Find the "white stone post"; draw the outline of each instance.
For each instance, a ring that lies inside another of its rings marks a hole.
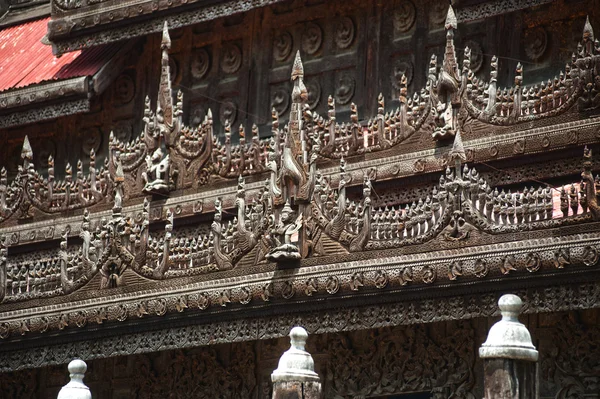
[[[486,341],[479,350],[480,357],[484,360],[484,399],[539,399],[538,366],[538,352],[532,342],[530,333],[524,324],[519,322],[518,318],[522,308],[522,301],[517,295],[508,294],[502,296],[498,303],[502,316],[501,320],[491,327]]]
[[[68,368],[70,375],[70,381],[59,391],[57,399],[90,399],[92,398],[90,390],[83,382],[84,375],[87,369],[86,363],[80,359],[74,359],[69,363]]]
[[[290,332],[291,348],[283,353],[279,361],[278,368],[272,373],[271,377],[273,385],[273,399],[321,399],[321,387],[319,375],[314,371],[314,361],[311,355],[305,350],[305,346],[308,334],[304,328],[300,327],[294,327]]]

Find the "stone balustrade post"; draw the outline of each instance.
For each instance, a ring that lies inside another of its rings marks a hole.
[[[70,375],[70,380],[66,385],[62,387],[58,394],[57,399],[91,399],[92,397],[90,390],[83,382],[84,375],[87,369],[86,363],[80,359],[74,359],[69,363],[68,368]]]
[[[522,308],[522,301],[517,295],[508,294],[502,296],[498,303],[502,316],[501,320],[491,327],[486,342],[482,344],[479,353],[484,363],[484,399],[539,399],[538,352],[532,342],[530,333],[524,324],[517,320]]]
[[[278,368],[272,373],[271,378],[273,385],[273,399],[321,399],[321,385],[319,376],[314,370],[314,361],[311,355],[305,350],[305,346],[308,334],[304,328],[300,327],[294,327],[290,332],[291,348],[283,353],[279,361]]]

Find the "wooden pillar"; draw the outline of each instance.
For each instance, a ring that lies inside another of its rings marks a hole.
[[[294,327],[290,332],[291,347],[281,357],[279,361],[278,368],[272,373],[271,377],[273,385],[273,399],[321,399],[321,387],[319,375],[314,371],[314,361],[311,355],[305,350],[305,346],[308,334],[304,328],[300,327]]]
[[[83,382],[84,375],[87,369],[86,363],[80,359],[74,359],[69,363],[68,368],[70,375],[70,381],[59,391],[57,399],[90,399],[92,398],[90,390]]]
[[[526,326],[519,322],[518,318],[522,308],[522,300],[516,295],[509,294],[501,297],[498,303],[503,318],[489,330],[488,338],[478,351],[484,363],[484,399],[539,399],[538,380],[538,352],[532,343],[531,336]]]

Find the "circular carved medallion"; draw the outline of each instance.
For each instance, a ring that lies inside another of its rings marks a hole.
[[[394,25],[394,29],[398,32],[405,32],[409,30],[413,25],[415,21],[416,15],[416,10],[414,4],[408,0],[404,0],[399,2],[394,11],[393,18]]]
[[[84,130],[83,133],[83,137],[82,150],[88,157],[92,149],[97,154],[101,144],[101,133],[100,128],[96,127],[91,127]]]
[[[344,104],[348,104],[354,95],[355,89],[355,80],[350,74],[346,73],[341,73],[338,77],[336,81],[336,85],[335,94],[336,103],[344,105]]]
[[[130,122],[118,122],[113,128],[113,136],[121,142],[126,143],[131,139],[133,128]]]
[[[271,105],[276,111],[279,116],[282,116],[288,108],[290,99],[290,95],[287,89],[283,88],[278,88],[272,92],[271,99]]]
[[[432,284],[436,279],[436,275],[435,270],[431,267],[427,265],[423,267],[422,272],[422,278],[424,283],[428,284]]]
[[[310,22],[306,26],[304,32],[302,36],[302,48],[305,53],[312,55],[316,53],[320,48],[322,44],[323,37],[322,30],[318,24]]]
[[[314,110],[320,102],[321,94],[321,87],[319,81],[316,79],[312,79],[305,82],[308,94],[308,103],[310,110]]]
[[[56,147],[54,141],[48,138],[43,139],[45,140],[41,140],[40,146],[35,153],[36,159],[35,164],[45,168],[48,166],[48,160],[49,156],[56,157]]]
[[[209,54],[207,50],[202,48],[194,52],[191,63],[191,72],[194,79],[199,80],[204,78],[208,72],[210,65],[210,58]]]
[[[231,100],[226,100],[222,102],[219,113],[220,121],[223,126],[227,124],[228,121],[231,126],[235,122],[237,114],[237,108],[235,103]]]
[[[273,49],[273,55],[275,60],[279,62],[283,62],[288,58],[292,51],[293,47],[293,40],[291,34],[286,31],[281,33],[274,38]]]
[[[131,76],[127,74],[121,74],[117,79],[115,83],[115,97],[116,101],[120,104],[126,104],[130,102],[134,98],[135,94],[135,84]]]
[[[414,68],[412,62],[408,61],[397,61],[394,66],[392,74],[392,83],[395,89],[398,90],[401,88],[401,81],[403,74],[406,78],[406,82],[407,86],[411,83],[413,78]]]
[[[355,28],[354,23],[352,19],[348,17],[343,17],[337,21],[336,25],[335,34],[335,42],[338,48],[343,49],[349,48],[354,39],[355,35]]]
[[[190,119],[190,125],[194,127],[196,127],[200,125],[204,119],[205,115],[205,110],[203,105],[201,104],[195,104],[191,106]]]
[[[447,16],[448,8],[448,3],[443,1],[434,1],[430,6],[430,17],[432,22],[436,25],[440,25],[444,24]]]
[[[525,52],[528,58],[535,61],[542,57],[547,47],[547,43],[548,39],[546,30],[542,27],[537,27],[526,30],[523,36],[523,41]]]
[[[221,64],[222,71],[226,73],[231,74],[236,72],[240,69],[242,61],[242,53],[240,49],[236,44],[231,43],[224,46],[222,51]]]
[[[387,275],[384,271],[377,271],[375,276],[374,281],[376,288],[381,289],[385,288],[387,285],[389,281],[389,279]]]
[[[339,291],[340,285],[339,280],[337,276],[331,276],[327,279],[326,286],[326,290],[328,293],[333,295]]]

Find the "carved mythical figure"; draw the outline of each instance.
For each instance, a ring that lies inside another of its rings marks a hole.
[[[582,173],[582,180],[585,184],[587,205],[595,220],[600,219],[600,207],[598,203],[596,188],[596,183],[593,175],[591,171],[592,161],[592,151],[586,146],[584,150],[584,170]]]
[[[153,194],[167,194],[170,190],[171,183],[170,166],[170,159],[168,154],[165,154],[161,147],[158,147],[151,156],[147,154],[146,158],[147,170],[142,175],[143,180],[145,185],[144,184],[143,192]]]
[[[292,242],[294,234],[296,234],[302,228],[303,224],[302,215],[299,215],[296,219],[296,214],[290,205],[288,200],[285,205],[280,214],[279,221],[272,232],[271,236],[274,248],[265,256],[269,261],[278,262],[288,260],[296,260],[301,258],[300,250],[298,246]]]

